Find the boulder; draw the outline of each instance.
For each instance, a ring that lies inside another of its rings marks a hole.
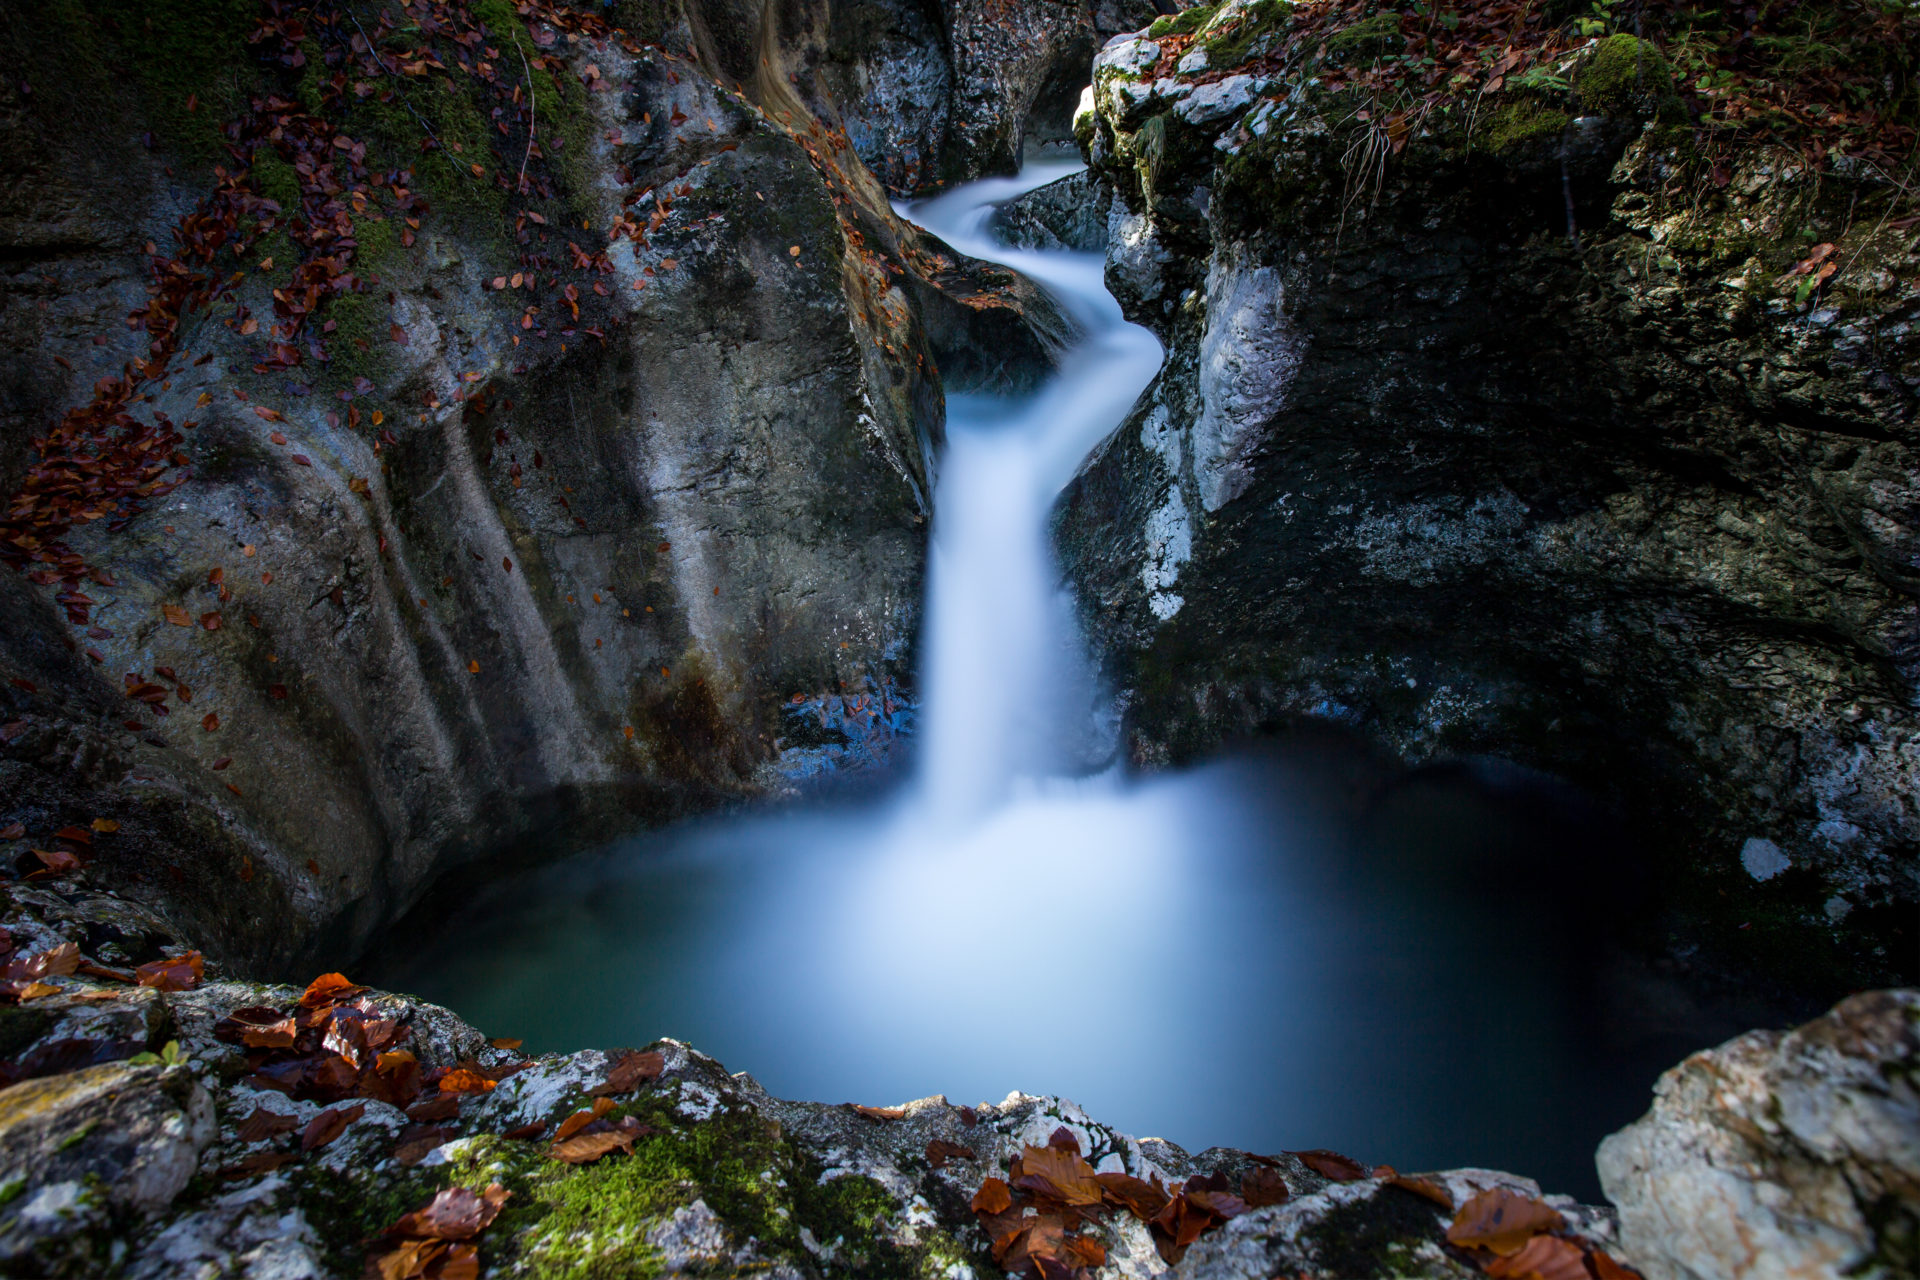
[[[1622,1252],[1651,1280],[1800,1280],[1813,1277],[1914,1275],[1920,1268],[1920,991],[1865,992],[1842,1001],[1823,1017],[1789,1032],[1756,1031],[1692,1056],[1660,1077],[1649,1114],[1602,1142],[1597,1161],[1604,1192],[1619,1209]]]
[[[1344,727],[1416,765],[1493,756],[1572,781],[1626,816],[1685,954],[1676,970],[1760,974],[1806,991],[1799,1017],[1852,989],[1911,981],[1912,924],[1919,655],[1909,546],[1920,404],[1920,258],[1849,209],[1884,208],[1893,191],[1860,165],[1819,176],[1790,154],[1760,146],[1731,152],[1724,182],[1686,183],[1687,137],[1665,121],[1664,62],[1623,35],[1574,52],[1550,101],[1509,84],[1468,111],[1434,110],[1389,139],[1358,88],[1277,72],[1298,6],[1232,0],[1163,20],[1099,53],[1085,142],[1094,182],[1112,187],[1107,281],[1131,318],[1156,330],[1169,349],[1161,375],[1061,497],[1055,536],[1090,636],[1123,710],[1123,754],[1139,769],[1191,762],[1245,737]],[[1329,56],[1376,65],[1400,37],[1374,21],[1329,35]],[[1821,241],[1842,261],[1820,302],[1781,276]]]
[[[187,1069],[119,1062],[23,1082],[0,1092],[0,1258],[14,1274],[30,1273],[36,1266],[66,1274],[84,1274],[107,1261],[116,1229],[168,1208],[196,1173],[200,1153],[216,1137],[212,1096]]]

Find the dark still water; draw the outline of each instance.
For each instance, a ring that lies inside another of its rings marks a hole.
[[[1130,784],[1104,779],[1037,785],[973,826],[932,820],[918,801],[687,824],[498,883],[441,921],[371,979],[449,1005],[489,1034],[525,1037],[529,1052],[638,1044],[664,1034],[688,1041],[783,1096],[882,1105],[942,1092],[958,1103],[1001,1099],[1009,1090],[1067,1095],[1104,1122],[1199,1149],[1219,1143],[1264,1151],[1325,1146],[1404,1169],[1486,1164],[1537,1177],[1550,1189],[1597,1198],[1591,1154],[1601,1136],[1643,1112],[1657,1071],[1707,1039],[1670,1026],[1650,1037],[1619,1017],[1604,933],[1621,902],[1621,849],[1591,815],[1535,794],[1495,789],[1461,776],[1382,778],[1330,751],[1237,762]]]

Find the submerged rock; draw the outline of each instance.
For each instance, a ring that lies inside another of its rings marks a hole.
[[[1790,1032],[1756,1031],[1690,1058],[1661,1077],[1649,1115],[1603,1142],[1597,1158],[1603,1189],[1620,1210],[1621,1251],[1651,1280],[1707,1280],[1711,1277],[1901,1276],[1920,1271],[1920,992],[1893,991],[1850,996],[1824,1017]]]

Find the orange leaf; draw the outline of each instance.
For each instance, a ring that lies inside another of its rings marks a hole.
[[[167,958],[140,965],[136,970],[136,982],[142,986],[152,987],[162,991],[187,991],[199,985],[203,977],[203,957],[199,951],[190,951],[180,956]]]
[[[1006,1211],[1012,1204],[1011,1189],[1005,1181],[997,1177],[988,1177],[971,1199],[970,1206],[975,1214],[995,1215]]]
[[[439,1083],[440,1092],[445,1095],[465,1095],[489,1092],[496,1087],[496,1082],[464,1068],[455,1068],[442,1077]]]
[[[1485,1248],[1502,1255],[1515,1254],[1531,1237],[1561,1228],[1565,1221],[1557,1211],[1535,1198],[1505,1188],[1497,1187],[1478,1192],[1461,1206],[1446,1234],[1449,1242],[1465,1248]]]
[[[1584,1260],[1584,1251],[1578,1246],[1566,1240],[1550,1235],[1536,1235],[1510,1257],[1498,1258],[1485,1265],[1486,1274],[1494,1280],[1592,1280]]]
[[[190,627],[192,623],[191,617],[184,608],[171,604],[163,604],[161,610],[166,621],[175,626]]]
[[[310,1009],[321,1008],[352,997],[367,988],[352,982],[343,975],[337,972],[322,975],[311,982],[300,999],[301,1007]]]

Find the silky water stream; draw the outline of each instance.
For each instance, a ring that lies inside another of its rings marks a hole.
[[[1107,1124],[1199,1149],[1216,1143],[1260,1150],[1325,1146],[1406,1169],[1480,1164],[1526,1172],[1558,1190],[1594,1198],[1593,1145],[1644,1108],[1654,1075],[1700,1036],[1625,1037],[1597,1012],[1602,948],[1590,924],[1606,904],[1585,876],[1618,862],[1619,848],[1579,808],[1465,776],[1386,776],[1336,741],[1142,779],[1072,776],[1073,738],[1095,702],[1045,537],[1048,508],[1088,451],[1121,421],[1162,360],[1155,338],[1122,320],[1094,255],[1011,251],[986,233],[993,206],[1060,174],[1030,170],[1020,178],[981,182],[904,212],[963,252],[1014,266],[1051,290],[1087,333],[1052,381],[1019,403],[952,396],[936,506],[914,778],[883,798],[698,821],[497,882],[417,935],[377,980],[447,1004],[491,1034],[524,1037],[529,1052],[640,1044],[665,1034],[688,1041],[782,1096],[885,1105],[941,1092],[960,1104],[1022,1091],[1067,1095]]]

